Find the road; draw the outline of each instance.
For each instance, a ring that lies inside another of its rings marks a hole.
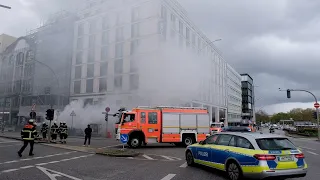
[[[29,146],[25,151],[22,158],[18,157],[17,152],[21,145],[21,141],[0,138],[0,180],[21,180],[33,179],[50,180],[66,180],[70,179],[79,180],[100,180],[104,179],[113,180],[125,179],[132,180],[183,180],[188,179],[192,180],[205,179],[226,180],[224,173],[203,167],[187,167],[184,158],[184,148],[180,148],[169,144],[148,146],[137,150],[143,153],[141,156],[132,158],[122,158],[108,157],[85,152],[81,152],[53,147],[42,144],[35,144],[35,157],[28,157]],[[312,139],[300,138],[292,138],[292,141],[298,146],[302,148],[309,166],[309,171],[307,177],[298,179],[302,180],[317,180],[320,173],[317,169],[320,165],[320,143]],[[92,141],[92,147],[101,148],[114,146],[121,147],[117,141],[110,139],[96,139]],[[83,142],[83,138],[70,138],[67,145],[77,146],[81,147]],[[282,130],[275,133],[283,134]]]

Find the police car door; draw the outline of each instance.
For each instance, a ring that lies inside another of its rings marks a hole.
[[[197,147],[197,151],[196,158],[197,159],[204,161],[209,162],[211,161],[212,157],[211,149],[215,142],[218,138],[219,135],[213,135],[209,137],[208,137],[201,146]]]

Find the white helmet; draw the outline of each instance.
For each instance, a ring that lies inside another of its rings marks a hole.
[[[54,121],[54,124],[57,124],[57,121]]]

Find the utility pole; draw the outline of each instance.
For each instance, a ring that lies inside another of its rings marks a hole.
[[[11,9],[11,7],[3,5],[0,4],[0,7],[8,9]]]
[[[301,89],[293,89],[281,90],[279,87],[279,91],[287,91],[287,98],[291,98],[291,93],[289,92],[293,91],[297,91],[306,92],[310,94],[314,97],[315,101],[314,107],[316,108],[317,123],[318,135],[318,140],[320,140],[320,133],[319,118],[319,104],[315,95],[309,91]]]

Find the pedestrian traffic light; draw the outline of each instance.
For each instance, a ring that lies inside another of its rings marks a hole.
[[[291,93],[289,89],[287,91],[287,98],[291,98]]]
[[[33,112],[29,112],[31,113],[29,114],[31,119],[35,119],[36,117],[36,112],[32,111]]]
[[[316,119],[317,119],[317,112],[315,110],[313,113],[313,118]]]
[[[54,119],[54,109],[47,109],[46,114],[46,119],[51,121],[52,120]]]
[[[105,121],[108,121],[108,113],[106,113],[105,116]]]

